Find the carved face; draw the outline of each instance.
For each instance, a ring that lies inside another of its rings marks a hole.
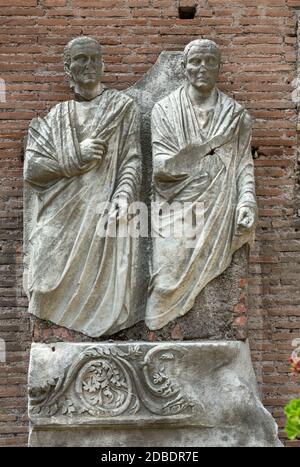
[[[216,51],[209,47],[195,46],[191,48],[188,54],[185,66],[185,73],[189,83],[201,92],[209,92],[215,87],[216,81],[219,73],[220,61],[219,57]]]
[[[100,49],[96,44],[86,43],[88,44],[74,44],[71,48],[70,53],[71,57],[70,68],[70,72],[74,82],[78,84],[82,87],[93,87],[97,85],[100,81],[101,76],[103,68],[103,64]]]

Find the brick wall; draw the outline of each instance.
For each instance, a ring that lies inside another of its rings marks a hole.
[[[223,50],[223,65],[219,87],[245,105],[255,119],[253,144],[260,215],[256,244],[252,250],[250,283],[251,305],[251,316],[250,320],[252,353],[265,404],[277,419],[282,433],[284,422],[282,406],[294,397],[300,397],[300,379],[290,377],[287,360],[292,348],[292,339],[300,336],[300,195],[297,177],[297,112],[291,97],[292,83],[297,71],[297,17],[300,1],[286,0],[223,0],[181,1],[182,6],[198,3],[195,20],[178,19],[179,0],[0,0],[0,78],[6,83],[6,102],[3,102],[3,81],[0,81],[0,302],[0,337],[6,341],[7,359],[0,369],[0,445],[25,445],[27,437],[26,400],[26,376],[31,334],[30,320],[26,312],[26,300],[21,290],[22,232],[22,141],[31,118],[43,113],[59,101],[68,99],[70,95],[63,73],[62,50],[67,41],[80,34],[93,35],[104,45],[105,77],[106,84],[121,89],[128,87],[150,68],[162,50],[181,50],[187,42],[200,36],[216,40]],[[286,442],[287,445],[300,446],[300,442]]]

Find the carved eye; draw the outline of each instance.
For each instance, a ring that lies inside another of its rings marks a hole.
[[[206,59],[206,63],[208,67],[213,68],[217,66],[217,60],[213,57],[209,57]]]
[[[77,62],[81,61],[84,61],[86,59],[85,55],[80,54],[78,55],[77,55],[74,57],[73,58],[74,61],[79,61]]]

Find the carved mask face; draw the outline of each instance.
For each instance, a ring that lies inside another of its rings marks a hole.
[[[94,87],[99,83],[103,68],[103,64],[101,54],[99,47],[95,44],[74,44],[70,51],[71,59],[70,67],[70,71],[73,81],[77,84],[82,87]]]
[[[210,92],[215,86],[219,72],[220,60],[218,55],[215,50],[209,47],[195,46],[191,48],[188,54],[185,67],[185,73],[189,83],[201,92]]]

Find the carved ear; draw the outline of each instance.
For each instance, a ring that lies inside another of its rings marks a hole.
[[[184,59],[183,57],[180,63],[181,70],[185,78],[186,76],[186,64]]]
[[[66,64],[64,67],[64,70],[69,80],[69,85],[71,89],[73,89],[75,85],[75,83],[72,76],[71,72],[68,66]]]
[[[70,77],[71,75],[69,67],[65,62],[64,66],[64,70],[67,76]]]
[[[70,81],[72,79],[72,77],[69,67],[65,65],[64,68],[65,73]]]

